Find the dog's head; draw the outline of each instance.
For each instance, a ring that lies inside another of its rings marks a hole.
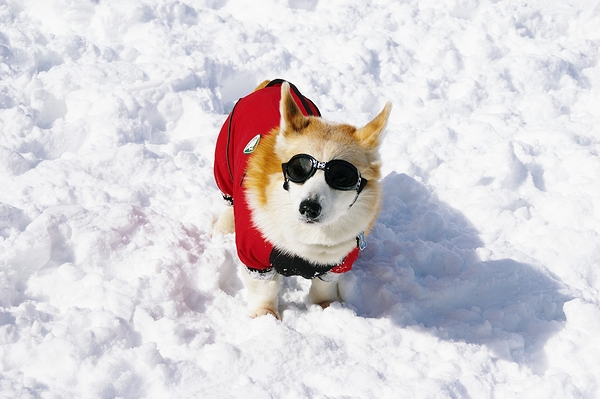
[[[379,207],[379,194],[380,163],[378,151],[392,105],[388,102],[381,113],[363,127],[358,128],[345,124],[338,124],[327,122],[320,118],[304,116],[298,107],[290,92],[289,84],[284,83],[282,87],[280,107],[281,119],[279,133],[276,138],[275,153],[283,162],[284,188],[288,193],[294,218],[301,223],[314,226],[325,226],[339,222],[342,218],[351,214],[351,223],[358,218],[369,218]]]

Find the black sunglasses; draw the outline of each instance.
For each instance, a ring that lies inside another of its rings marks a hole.
[[[286,163],[282,164],[283,173],[285,178],[284,188],[288,190],[288,181],[301,184],[305,182],[315,174],[317,170],[324,170],[326,183],[333,189],[345,191],[354,190],[360,193],[367,183],[367,179],[361,178],[360,173],[356,167],[347,161],[335,159],[327,162],[321,162],[309,155],[305,154],[299,154],[294,156]]]

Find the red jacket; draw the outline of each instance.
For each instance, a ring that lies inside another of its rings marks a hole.
[[[251,271],[266,272],[275,267],[279,273],[286,275],[301,275],[307,278],[316,277],[330,270],[335,273],[342,273],[350,270],[359,253],[358,247],[351,251],[340,265],[315,265],[298,256],[285,255],[264,238],[251,221],[251,212],[247,203],[242,182],[250,155],[243,152],[245,148],[256,135],[264,136],[280,125],[280,111],[279,110],[282,80],[273,80],[267,87],[257,90],[238,101],[222,127],[217,140],[215,153],[214,172],[216,183],[226,199],[233,200],[237,251],[240,259]],[[293,97],[304,115],[320,116],[320,112],[314,104],[297,90],[295,86],[291,85]]]

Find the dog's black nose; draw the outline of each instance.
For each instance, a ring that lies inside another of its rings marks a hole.
[[[309,219],[316,219],[320,215],[321,211],[321,205],[317,202],[313,200],[305,200],[300,203],[299,210],[300,214],[303,215]]]

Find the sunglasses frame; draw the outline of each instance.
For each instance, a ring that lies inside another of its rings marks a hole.
[[[356,190],[359,194],[367,183],[367,179],[362,178],[359,170],[351,163],[347,161],[338,159],[334,159],[327,162],[322,162],[307,154],[296,154],[287,162],[282,164],[282,169],[285,181],[284,188],[287,190],[289,180],[298,184],[302,184],[311,178],[315,174],[317,170],[323,170],[325,174],[325,181],[331,188],[342,191],[347,191]],[[351,168],[352,170],[356,172],[357,177],[357,181],[354,185],[347,187],[340,186],[334,183],[329,179],[328,172],[332,163],[340,163]],[[294,160],[299,158],[309,160],[311,163],[311,169],[306,178],[304,179],[292,179],[289,174],[288,169],[288,164]]]

